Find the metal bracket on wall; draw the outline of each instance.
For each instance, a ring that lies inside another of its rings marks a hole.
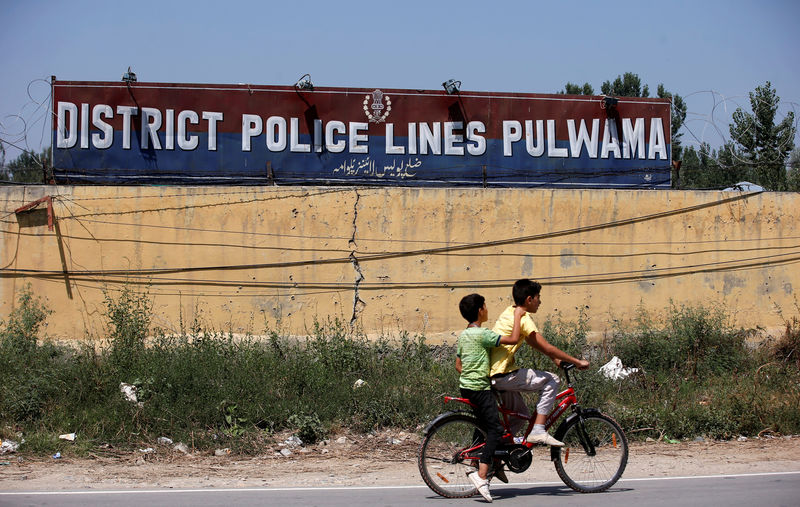
[[[28,211],[43,203],[47,203],[48,230],[53,232],[54,228],[54,224],[53,221],[54,217],[52,200],[52,196],[46,196],[23,206],[19,208],[15,209],[15,214],[24,213],[22,212]]]

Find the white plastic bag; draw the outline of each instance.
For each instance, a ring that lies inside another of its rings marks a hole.
[[[607,378],[614,380],[619,380],[624,378],[640,370],[637,368],[630,368],[624,367],[621,360],[615,355],[610,361],[600,368],[599,372],[603,374]]]

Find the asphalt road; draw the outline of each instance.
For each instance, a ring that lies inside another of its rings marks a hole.
[[[646,479],[624,479],[607,492],[599,494],[582,494],[574,492],[560,483],[511,484],[493,487],[492,492],[496,503],[504,507],[519,506],[590,506],[595,507],[646,506],[650,507],[667,506],[751,506],[766,507],[779,506],[800,507],[800,472],[786,472],[745,475]],[[424,486],[400,487],[282,488],[207,489],[199,490],[145,490],[42,492],[16,492],[0,491],[0,506],[75,506],[112,505],[123,507],[191,506],[196,507],[231,505],[244,506],[283,505],[314,506],[415,506],[419,505],[448,506],[453,505],[464,506],[486,504],[479,496],[468,499],[448,500],[434,494]]]

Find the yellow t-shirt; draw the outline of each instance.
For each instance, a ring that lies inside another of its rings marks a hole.
[[[516,370],[514,355],[518,349],[522,346],[528,336],[539,331],[530,314],[531,313],[527,313],[521,318],[520,329],[521,340],[515,345],[501,345],[491,349],[490,360],[491,364],[490,369],[490,375],[506,373]],[[513,330],[514,316],[514,306],[508,306],[501,314],[498,318],[493,328],[494,332],[502,336],[511,336]]]

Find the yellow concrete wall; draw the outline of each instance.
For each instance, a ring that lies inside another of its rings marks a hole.
[[[302,335],[318,320],[336,318],[359,324],[369,333],[423,333],[434,339],[447,339],[464,326],[456,305],[463,295],[476,291],[486,295],[492,319],[510,302],[510,288],[516,278],[531,277],[544,283],[543,302],[537,321],[557,315],[574,320],[583,309],[594,332],[610,330],[614,319],[629,319],[640,306],[658,313],[671,302],[722,306],[738,326],[775,328],[800,311],[795,290],[800,288],[800,195],[785,193],[740,194],[723,192],[450,188],[20,186],[0,188],[3,210],[0,258],[0,317],[8,316],[22,287],[29,283],[54,312],[48,320],[47,335],[57,338],[86,339],[104,336],[104,291],[115,298],[125,284],[148,291],[154,303],[153,325],[176,332],[196,321],[205,329],[260,334],[267,328]],[[48,231],[45,206],[17,215],[13,210],[46,195],[54,196],[55,231]]]

